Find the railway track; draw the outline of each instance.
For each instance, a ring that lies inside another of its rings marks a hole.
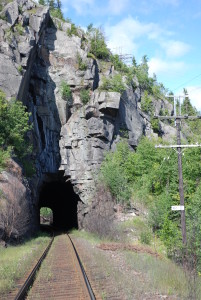
[[[69,235],[65,234],[61,234],[53,238],[35,267],[20,290],[14,300],[30,299],[28,300],[38,299],[45,300],[49,299],[60,300],[66,299],[71,300],[93,300],[98,298],[94,295],[78,254],[72,241]],[[38,270],[41,264],[42,265],[39,271]]]

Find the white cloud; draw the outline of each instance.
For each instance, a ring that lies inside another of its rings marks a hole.
[[[123,52],[132,53],[136,51],[140,45],[140,41],[145,38],[151,39],[156,38],[161,35],[162,31],[161,29],[157,24],[153,23],[143,23],[129,16],[125,19],[124,19],[115,25],[112,26],[108,25],[105,26],[105,30],[108,40],[109,40],[108,45],[111,49],[114,48],[124,47]]]
[[[120,14],[127,8],[128,8],[129,2],[131,1],[127,0],[109,0],[109,4],[108,5],[107,10],[109,10],[111,14],[115,15],[119,15]]]
[[[152,76],[154,72],[157,76],[158,75],[166,74],[167,76],[170,75],[174,74],[174,76],[179,73],[179,74],[185,70],[186,68],[186,66],[184,62],[170,61],[163,60],[159,58],[151,58],[149,62],[148,61],[149,68],[149,72],[150,76]]]
[[[190,51],[191,47],[189,44],[180,41],[168,40],[164,41],[161,41],[160,43],[161,47],[165,50],[166,55],[170,58],[175,58],[180,57],[186,54]]]
[[[87,13],[94,4],[94,1],[96,0],[76,0],[72,1],[66,0],[62,0],[63,7],[66,8],[67,4],[68,5],[72,6],[79,15],[83,15]]]
[[[191,100],[192,105],[196,107],[197,109],[197,110],[201,111],[201,87],[199,86],[187,86],[186,88],[188,92],[190,100]]]

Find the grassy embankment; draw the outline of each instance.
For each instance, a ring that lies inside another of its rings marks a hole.
[[[0,248],[0,296],[7,293],[15,287],[15,283],[27,273],[32,266],[35,261],[40,257],[48,244],[50,237],[41,233],[39,236],[30,240],[26,241],[22,244],[17,246],[8,246],[8,248]]]
[[[98,235],[93,234],[83,231],[72,231],[74,237],[84,240],[92,246],[90,254],[91,258],[96,260],[96,264],[106,276],[110,275],[121,289],[127,299],[145,299],[149,295],[151,299],[158,299],[163,296],[169,299],[201,299],[201,280],[198,276],[195,283],[193,275],[183,269],[167,258],[166,252],[166,248],[161,241],[152,234],[145,236],[142,234],[148,230],[148,226],[143,218],[139,217],[133,217],[135,218],[119,223],[116,228],[116,234],[114,230],[111,236],[99,239]],[[113,246],[119,245],[115,251],[111,251]],[[133,250],[129,250],[129,245],[133,246]],[[107,291],[103,292],[107,295]]]

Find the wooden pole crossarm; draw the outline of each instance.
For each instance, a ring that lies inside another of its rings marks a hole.
[[[165,120],[174,119],[172,120],[179,119],[188,119],[190,120],[201,119],[201,116],[191,116],[187,115],[179,116],[181,115],[173,116],[166,116],[154,115],[154,117],[152,118],[157,119],[161,119]]]
[[[190,148],[201,147],[201,144],[197,144],[193,145],[155,145],[155,148]]]

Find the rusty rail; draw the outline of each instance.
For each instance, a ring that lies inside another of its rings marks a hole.
[[[68,236],[70,240],[74,250],[80,266],[80,268],[82,272],[86,285],[87,288],[90,296],[91,300],[96,300],[96,299],[91,286],[86,273],[82,264],[80,258],[76,249],[72,240],[70,236],[68,234]]]
[[[19,291],[14,300],[23,300],[27,298],[32,299],[38,295],[44,299],[52,296],[56,299],[77,299],[83,299],[95,300],[96,298],[92,289],[89,281],[83,266],[80,259],[77,251],[71,238],[68,234],[64,234],[55,239],[54,246],[52,249],[51,246],[54,240],[54,235],[49,244],[36,265]],[[51,265],[53,274],[52,283],[48,282],[40,283],[40,277],[36,276],[36,273],[46,257],[48,266]],[[50,256],[47,254],[51,247]],[[71,278],[75,278],[75,282],[73,283]],[[50,291],[54,286],[54,291]],[[31,294],[28,294],[29,290],[31,291]],[[49,262],[50,258],[52,260]],[[30,289],[31,285],[33,287]]]
[[[27,294],[30,287],[33,283],[35,279],[36,275],[36,273],[39,269],[41,265],[41,264],[45,258],[53,242],[54,238],[54,232],[50,242],[40,258],[30,274],[25,282],[19,291],[15,298],[15,300],[23,300],[25,299]]]

